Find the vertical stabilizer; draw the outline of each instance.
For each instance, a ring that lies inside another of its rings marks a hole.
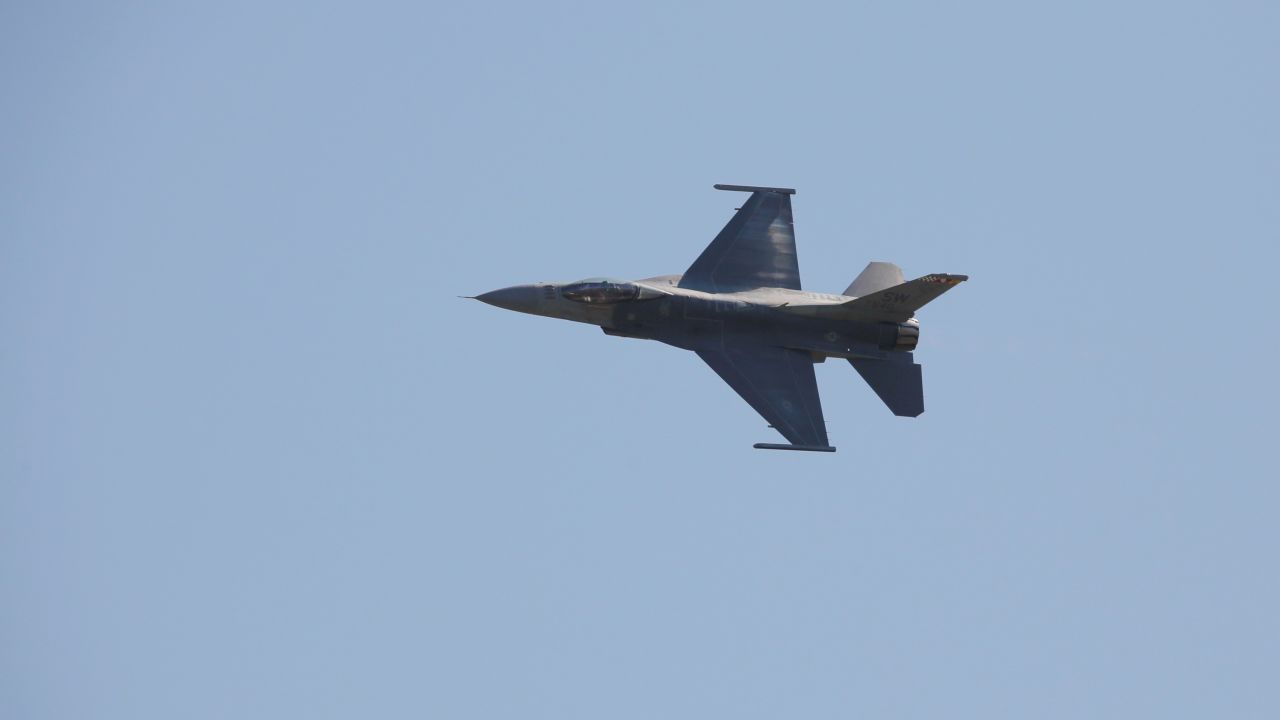
[[[843,294],[852,297],[862,297],[904,283],[905,279],[901,268],[890,262],[870,262]]]

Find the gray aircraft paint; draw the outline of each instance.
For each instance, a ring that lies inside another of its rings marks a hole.
[[[717,185],[716,189],[751,192],[750,197],[684,274],[627,281],[600,279],[518,285],[482,294],[475,299],[504,309],[598,325],[609,335],[653,340],[695,352],[790,444],[757,443],[757,448],[834,451],[828,440],[812,363],[831,357],[846,359],[895,415],[915,417],[924,411],[921,367],[912,359],[920,329],[914,311],[966,279],[963,275],[932,274],[905,283],[901,269],[891,263],[871,262],[842,295],[807,292],[801,289],[792,220],[791,189]]]

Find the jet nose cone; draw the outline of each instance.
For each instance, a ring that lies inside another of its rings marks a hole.
[[[540,290],[532,285],[519,285],[496,290],[479,295],[476,299],[491,305],[505,309],[522,312],[536,312],[541,294]]]

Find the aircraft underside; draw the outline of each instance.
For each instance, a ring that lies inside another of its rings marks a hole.
[[[609,335],[650,339],[694,352],[789,442],[755,444],[755,448],[835,451],[829,443],[813,366],[830,358],[846,359],[895,415],[916,417],[924,411],[921,366],[913,361],[921,330],[914,312],[968,277],[935,273],[907,282],[896,264],[871,262],[842,295],[808,293],[801,290],[792,221],[791,189],[716,185],[717,189],[751,192],[747,200],[719,234],[683,275],[627,281],[596,278],[570,283],[542,283],[506,288],[479,296],[482,301],[507,309],[599,325]]]

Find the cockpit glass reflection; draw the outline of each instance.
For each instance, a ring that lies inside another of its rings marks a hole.
[[[567,285],[562,287],[561,294],[566,299],[578,302],[593,304],[612,304],[637,299],[640,295],[640,288],[632,283],[620,282],[605,280],[587,280]]]

